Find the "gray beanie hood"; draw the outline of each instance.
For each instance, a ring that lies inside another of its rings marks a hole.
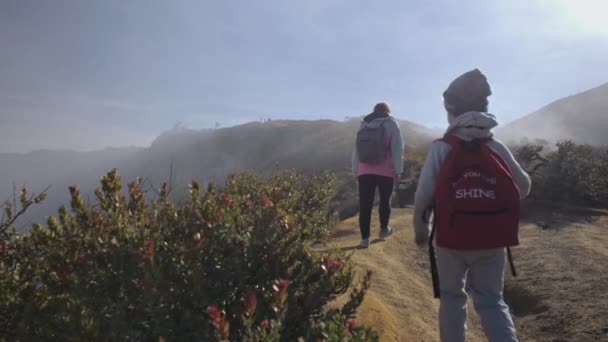
[[[470,111],[487,112],[488,108],[488,98],[492,93],[490,86],[485,75],[479,69],[474,69],[463,74],[453,80],[443,94],[446,110],[456,116]]]

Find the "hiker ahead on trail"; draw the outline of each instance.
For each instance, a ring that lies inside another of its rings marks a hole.
[[[361,234],[361,247],[368,248],[370,241],[370,225],[376,187],[379,189],[380,197],[379,213],[380,223],[380,238],[388,237],[393,233],[393,229],[389,226],[391,207],[390,203],[394,185],[398,181],[403,170],[403,145],[400,128],[396,120],[390,116],[390,109],[387,103],[379,103],[374,106],[374,111],[365,117],[357,134],[355,147],[352,159],[352,171],[358,182],[359,204],[359,222]]]
[[[433,143],[421,173],[415,198],[415,211],[414,220],[416,243],[421,246],[426,245],[429,239],[435,238],[436,251],[431,247],[431,263],[438,262],[434,278],[439,283],[435,290],[440,299],[439,325],[441,341],[465,341],[467,312],[465,284],[468,279],[476,310],[480,316],[483,328],[490,341],[517,341],[514,325],[508,307],[503,299],[504,275],[506,255],[505,247],[518,245],[519,201],[530,192],[530,178],[522,169],[506,146],[493,138],[492,129],[498,125],[495,117],[487,112],[488,102],[487,97],[492,94],[486,77],[476,69],[462,75],[454,80],[443,94],[449,125],[444,137]],[[430,233],[427,218],[428,209],[433,209],[433,228]]]

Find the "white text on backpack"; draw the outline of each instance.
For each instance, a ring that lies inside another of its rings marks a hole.
[[[478,189],[460,189],[456,190],[456,199],[480,198],[494,199],[496,199],[496,195],[494,190],[490,190],[482,189],[476,188]]]

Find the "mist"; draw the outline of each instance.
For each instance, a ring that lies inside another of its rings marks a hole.
[[[491,108],[503,124],[518,119],[559,98],[588,89],[607,80],[608,32],[585,17],[594,11],[574,11],[567,2],[519,1],[502,4],[478,0],[464,3],[445,1],[426,3],[388,1],[382,5],[335,0],[300,3],[270,2],[265,5],[183,1],[119,1],[87,2],[65,0],[43,3],[27,0],[10,0],[0,3],[0,152],[22,152],[44,149],[91,151],[107,147],[148,146],[160,133],[179,122],[194,129],[234,126],[264,118],[337,120],[367,112],[374,103],[388,100],[396,117],[432,127],[443,127],[445,120],[440,95],[452,78],[476,66],[487,74],[493,89]]]
[[[43,219],[67,200],[67,186],[77,183],[89,197],[102,174],[117,167],[126,182],[140,175],[152,189],[169,180],[180,193],[192,179],[221,181],[229,174],[252,169],[270,173],[277,165],[311,171],[348,172],[351,148],[359,120],[341,121],[344,117],[359,118],[380,101],[389,101],[394,116],[402,122],[405,143],[425,143],[442,133],[425,127],[446,127],[441,93],[453,78],[472,68],[480,68],[488,77],[493,91],[489,107],[504,127],[497,129],[497,137],[512,140],[541,138],[552,141],[565,138],[587,143],[605,144],[607,86],[546,106],[561,98],[582,92],[607,81],[608,33],[591,15],[594,11],[574,11],[569,3],[519,0],[504,4],[478,0],[462,3],[444,0],[431,3],[388,1],[381,6],[372,3],[338,0],[297,3],[274,0],[262,6],[256,3],[176,1],[118,1],[88,2],[65,0],[41,3],[29,0],[2,0],[0,7],[0,199],[11,199],[14,188],[25,184],[34,192],[52,185],[47,202],[31,218]],[[260,118],[274,119],[261,124]]]
[[[605,134],[608,123],[608,82],[602,85],[580,93],[557,100],[538,110],[497,130],[497,136],[508,142],[519,142],[526,139],[530,141],[541,139],[553,143],[562,140],[571,140],[577,143],[596,145],[608,145],[608,139]]]
[[[26,185],[30,192],[38,192],[50,186],[47,201],[31,210],[19,223],[20,228],[25,229],[33,222],[45,222],[47,215],[54,215],[60,205],[69,204],[68,186],[78,185],[91,205],[96,202],[93,192],[102,176],[113,168],[117,168],[125,185],[139,176],[144,182],[144,187],[153,198],[164,181],[171,186],[173,199],[179,200],[187,196],[187,187],[194,180],[208,184],[211,180],[222,184],[228,175],[254,170],[264,175],[271,175],[278,168],[295,169],[307,172],[318,172],[331,171],[338,174],[350,174],[350,157],[353,149],[354,135],[359,125],[358,118],[347,121],[318,120],[312,121],[275,120],[266,122],[255,122],[226,128],[194,130],[179,126],[165,132],[158,137],[147,148],[123,148],[89,152],[57,151],[42,151],[26,154],[0,154],[0,163],[7,166],[0,170],[0,200],[13,200],[13,189],[19,190],[22,185]],[[410,144],[429,144],[439,133],[410,122],[401,121],[402,133]]]

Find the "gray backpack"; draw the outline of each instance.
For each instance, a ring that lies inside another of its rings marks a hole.
[[[363,123],[363,125],[357,133],[356,145],[359,161],[368,164],[377,164],[384,160],[386,156],[388,146],[386,146],[385,129],[383,124],[385,120],[378,120],[378,119],[368,123]]]

